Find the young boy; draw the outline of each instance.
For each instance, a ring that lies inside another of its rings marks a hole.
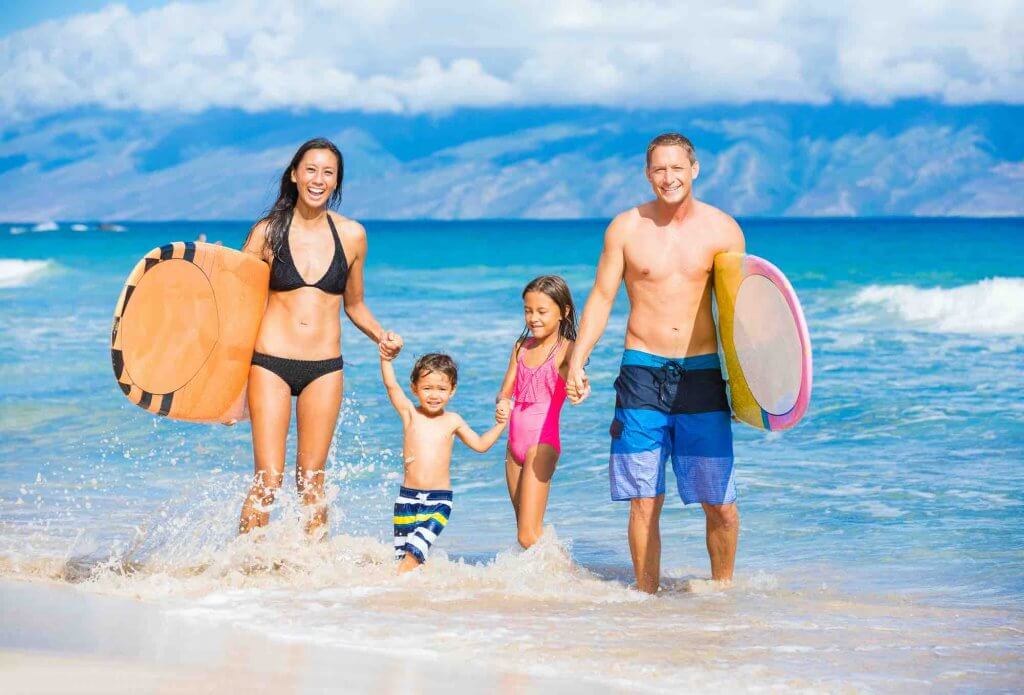
[[[429,352],[416,361],[411,374],[411,388],[419,404],[414,406],[397,381],[392,362],[381,355],[381,371],[390,401],[402,419],[404,436],[403,446],[404,478],[394,509],[394,527],[396,559],[400,560],[399,574],[414,569],[426,560],[430,547],[447,524],[452,506],[450,463],[454,436],[458,436],[469,448],[482,453],[491,448],[507,424],[507,419],[500,421],[482,435],[475,433],[458,414],[444,409],[457,387],[457,367],[449,355]]]

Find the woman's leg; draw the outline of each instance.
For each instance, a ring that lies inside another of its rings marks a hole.
[[[506,448],[505,462],[506,480],[510,499],[518,525],[519,515],[519,489],[522,467],[514,459],[509,448]]]
[[[517,519],[519,544],[525,548],[529,548],[538,540],[543,530],[543,522],[548,498],[551,479],[555,470],[559,454],[551,445],[539,444],[529,450],[519,478],[518,493],[518,512]]]
[[[269,520],[268,506],[273,503],[275,491],[281,486],[284,471],[286,439],[290,421],[291,407],[290,388],[279,376],[261,367],[252,366],[250,370],[248,385],[248,399],[251,421],[255,471],[252,485],[243,504],[239,526],[239,533],[246,533],[256,527],[265,526]]]
[[[327,511],[324,495],[324,467],[335,430],[342,400],[343,384],[343,372],[339,370],[319,377],[306,386],[298,398],[296,410],[298,433],[298,446],[296,462],[296,482],[301,501],[307,508],[306,532],[312,535],[326,533]]]

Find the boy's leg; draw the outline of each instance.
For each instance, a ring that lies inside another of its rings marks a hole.
[[[422,564],[414,554],[406,552],[400,562],[398,568],[398,573],[403,574],[417,568]]]
[[[519,478],[519,511],[517,515],[518,541],[523,548],[529,548],[538,540],[543,531],[543,522],[550,489],[550,483],[560,454],[551,446],[546,444],[539,444],[529,450]]]

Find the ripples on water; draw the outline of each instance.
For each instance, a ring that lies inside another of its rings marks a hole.
[[[1024,279],[1012,277],[1006,260],[1023,250],[1020,222],[994,232],[957,224],[896,222],[885,232],[853,224],[863,243],[838,249],[848,237],[819,222],[747,224],[748,246],[786,269],[802,298],[815,345],[815,392],[810,415],[798,429],[782,435],[735,429],[743,525],[737,585],[725,593],[707,582],[702,515],[669,499],[664,518],[666,589],[656,601],[631,591],[624,507],[607,501],[606,434],[624,317],[621,301],[589,369],[598,388],[588,404],[564,412],[564,453],[553,485],[546,538],[529,552],[516,551],[499,447],[482,457],[458,448],[453,464],[456,502],[451,524],[424,571],[396,580],[390,558],[390,509],[401,472],[399,425],[380,390],[372,347],[347,327],[345,407],[328,468],[332,538],[312,545],[301,536],[294,492],[284,492],[265,537],[236,539],[233,530],[251,466],[248,431],[157,421],[123,400],[110,378],[108,348],[110,313],[124,275],[148,248],[174,238],[194,238],[197,226],[156,225],[112,238],[54,234],[64,247],[28,234],[1,240],[0,290],[0,576],[61,578],[93,591],[139,597],[200,619],[242,624],[274,635],[384,651],[410,649],[539,673],[572,673],[627,687],[839,687],[1008,687],[1021,669],[1020,599],[1024,598],[1024,467],[1024,375]],[[582,305],[600,240],[599,223],[560,224],[557,238],[543,224],[501,225],[372,225],[368,296],[377,315],[407,338],[400,371],[423,351],[448,349],[461,364],[460,389],[452,406],[476,426],[485,425],[519,320],[518,290],[531,276],[559,267]],[[925,235],[915,266],[895,264],[887,243]]]

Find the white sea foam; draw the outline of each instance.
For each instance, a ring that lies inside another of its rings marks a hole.
[[[36,224],[32,229],[33,232],[46,232],[55,231],[59,230],[59,225],[52,221],[47,221]]]
[[[1024,334],[1024,277],[995,277],[972,284],[951,288],[922,288],[909,285],[871,285],[858,292],[853,299],[854,306],[864,308],[879,307],[918,328],[941,333]]]
[[[0,288],[10,288],[23,286],[35,281],[44,273],[56,268],[56,263],[47,260],[0,259]]]

